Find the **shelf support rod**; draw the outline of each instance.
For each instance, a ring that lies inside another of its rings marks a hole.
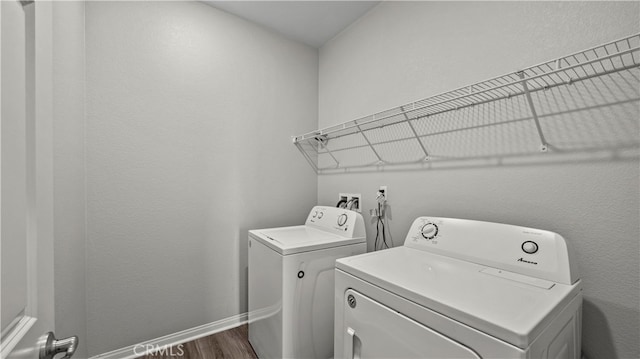
[[[425,161],[429,159],[429,154],[417,133],[406,112],[403,105],[402,105],[401,109],[406,120],[406,121],[419,144],[425,156],[424,161],[425,159]]]
[[[542,128],[531,96],[530,92],[528,88],[527,82],[524,71],[519,71],[516,73],[522,81],[521,82],[527,101],[529,105],[532,116],[534,120],[541,143],[540,150],[542,152],[546,152],[548,149],[548,145],[544,136]]]
[[[308,162],[312,167],[316,173],[319,173],[319,169],[318,167],[312,160],[308,153],[302,148],[301,144],[294,139],[294,142],[299,151],[300,151]]]
[[[380,163],[382,163],[384,162],[369,140],[362,130],[360,126],[357,122],[354,122],[356,127],[363,137],[375,155]]]
[[[336,167],[337,169],[340,165],[339,162],[333,154],[332,151],[329,150],[323,141],[318,140],[318,142],[323,149],[328,153],[335,162],[336,163]]]

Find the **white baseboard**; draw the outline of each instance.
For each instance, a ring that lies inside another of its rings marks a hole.
[[[190,341],[226,330],[242,325],[248,321],[248,313],[241,313],[241,314],[178,332],[130,346],[91,357],[90,359],[131,359],[136,358],[145,354],[145,348],[153,347],[158,348],[165,348]]]

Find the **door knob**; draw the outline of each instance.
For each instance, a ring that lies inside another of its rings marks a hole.
[[[71,358],[77,349],[78,341],[78,337],[74,336],[60,340],[56,339],[53,332],[49,332],[39,339],[39,359],[53,359],[58,353],[65,353],[65,356],[59,359],[64,359]]]

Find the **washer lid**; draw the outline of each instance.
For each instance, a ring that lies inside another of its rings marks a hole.
[[[309,226],[305,225],[267,229],[250,230],[249,235],[255,239],[260,241],[279,253],[285,255],[346,245],[350,244],[361,243],[365,241],[365,237],[359,237],[351,238],[342,236]]]
[[[415,249],[403,246],[381,251],[336,260],[336,268],[469,326],[521,348],[527,348],[549,323],[581,289],[581,281],[571,285],[550,282]]]

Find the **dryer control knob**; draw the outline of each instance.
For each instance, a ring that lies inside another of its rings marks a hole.
[[[348,218],[347,214],[342,214],[338,217],[337,222],[338,226],[342,226],[346,223]]]
[[[523,243],[521,247],[524,252],[528,254],[533,254],[537,252],[538,250],[538,244],[532,241],[527,241]]]
[[[421,227],[421,235],[426,239],[433,239],[438,233],[438,228],[436,224],[432,223],[427,223]]]

